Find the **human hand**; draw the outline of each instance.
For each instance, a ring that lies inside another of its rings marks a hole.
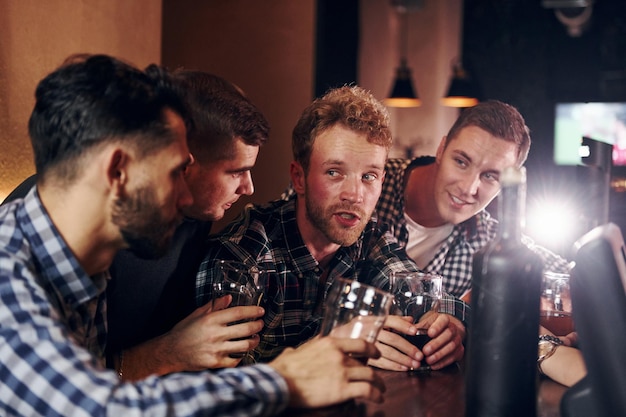
[[[260,341],[257,333],[263,328],[263,320],[250,321],[262,316],[265,312],[261,307],[253,306],[241,306],[229,307],[232,297],[228,295],[214,300],[197,309],[173,328],[167,335],[171,339],[177,360],[184,365],[184,370],[199,370],[209,368],[235,367],[241,359],[230,357],[231,354],[246,352],[256,347]]]
[[[578,343],[578,336],[576,330],[564,336],[557,336],[562,341],[565,346],[574,347],[576,348]],[[539,335],[549,335],[557,337],[555,334],[543,326],[539,325]]]
[[[463,343],[466,333],[466,329],[462,322],[453,316],[446,314],[437,313],[430,315],[425,315],[423,319],[415,326],[419,328],[428,328],[428,335],[431,339],[424,347],[422,352],[425,357],[424,361],[434,370],[441,369],[463,358],[465,350]]]
[[[290,392],[290,399],[289,406],[295,408],[310,408],[326,406],[339,403],[351,399],[361,398],[378,403],[382,402],[385,388],[382,380],[372,368],[364,365],[356,358],[361,357],[377,358],[379,353],[374,344],[358,339],[338,338],[327,336],[314,338],[295,349],[287,348],[269,364],[285,378]]]
[[[412,368],[420,367],[420,363],[425,357],[418,348],[403,337],[402,335],[415,335],[417,331],[417,327],[412,324],[412,318],[408,316],[389,315],[386,320],[383,328],[380,332],[377,339],[376,346],[382,354],[378,359],[370,359],[368,364],[382,369],[397,371],[406,371]]]
[[[573,347],[577,347],[578,343],[578,339],[577,332],[574,331],[564,336],[559,336],[559,337],[563,342],[565,346]]]
[[[227,308],[233,298],[229,295],[217,299],[198,308],[175,326],[168,333],[124,351],[124,378],[130,380],[140,379],[155,373],[161,375],[173,372],[202,370],[209,368],[235,367],[242,359],[229,356],[232,354],[245,352],[256,347],[259,342],[258,332],[263,328],[263,320],[253,320],[264,315],[264,309],[257,306],[240,306]],[[246,320],[237,324],[230,323]]]
[[[381,352],[381,358],[369,361],[370,365],[385,369],[399,371],[405,371],[418,368],[427,364],[435,371],[462,359],[465,349],[462,342],[465,336],[465,327],[459,320],[450,315],[433,312],[427,312],[418,324],[411,324],[411,318],[392,315],[388,316],[384,328],[379,334],[377,346]],[[414,345],[405,339],[402,335],[415,335],[418,328],[427,328],[430,340],[421,351]]]

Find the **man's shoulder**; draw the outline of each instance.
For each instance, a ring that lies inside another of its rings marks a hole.
[[[20,224],[18,211],[23,203],[22,200],[17,200],[0,206],[0,252],[9,257],[26,261],[30,256],[29,251],[30,243],[22,231]]]
[[[17,221],[16,220],[16,211],[20,201],[14,201],[10,203],[4,204],[0,207],[0,241],[4,241],[4,236],[9,232],[13,232],[15,230]]]
[[[389,200],[395,198],[399,198],[404,193],[405,179],[407,172],[416,167],[429,165],[435,161],[435,157],[425,156],[421,156],[413,159],[399,158],[390,158],[386,161],[385,170],[385,177],[383,183],[383,189],[381,195],[383,199]]]
[[[360,238],[363,246],[366,247],[373,245],[380,245],[393,248],[400,245],[397,239],[394,235],[391,226],[386,222],[381,220],[377,214],[372,215],[363,232]]]
[[[284,227],[285,223],[293,219],[295,222],[294,200],[276,200],[268,203],[260,204],[248,204],[236,219],[216,234],[211,235],[210,240],[229,241],[239,242],[247,237],[253,236],[258,240],[260,236],[264,236],[263,240],[267,240],[269,235],[276,233]]]
[[[0,293],[7,294],[16,292],[18,287],[24,291],[28,292],[27,288],[32,288],[36,278],[37,271],[35,265],[35,260],[30,243],[26,237],[20,233],[19,228],[12,227],[14,234],[9,237],[4,233],[9,230],[8,224],[14,221],[7,221],[7,217],[1,217],[0,222]],[[11,302],[19,303],[17,299],[11,298]],[[4,300],[8,302],[9,298]]]
[[[485,245],[490,241],[494,239],[497,233],[498,225],[498,221],[492,217],[489,212],[485,210],[480,211],[461,225],[465,232],[465,236],[467,241],[481,247]]]
[[[410,163],[410,159],[400,158],[388,158],[385,165],[385,170],[389,172],[393,172],[397,171],[402,170],[407,167]]]
[[[417,166],[421,166],[428,165],[435,162],[435,157],[426,155],[422,156],[415,157],[411,159],[403,158],[389,158],[386,162],[385,169],[393,171],[396,170],[403,170],[410,166],[412,167]]]

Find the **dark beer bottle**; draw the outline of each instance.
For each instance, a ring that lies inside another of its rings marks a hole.
[[[536,417],[537,379],[537,362],[540,298],[543,261],[522,243],[521,238],[524,219],[526,184],[525,168],[510,168],[504,169],[500,176],[501,192],[498,202],[499,226],[497,237],[490,244],[474,255],[472,277],[471,313],[466,361],[466,417]]]

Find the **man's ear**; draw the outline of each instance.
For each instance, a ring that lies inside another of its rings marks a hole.
[[[290,162],[290,172],[291,182],[293,187],[295,191],[298,195],[304,194],[305,188],[305,177],[304,170],[300,163],[294,161]]]
[[[443,137],[441,140],[436,153],[436,161],[437,163],[441,163],[441,159],[444,151],[445,150],[446,138],[448,137],[444,136]]]
[[[122,149],[116,148],[109,154],[107,162],[107,168],[106,172],[107,176],[107,182],[114,193],[119,195],[126,185],[128,180],[128,167],[129,157]]]

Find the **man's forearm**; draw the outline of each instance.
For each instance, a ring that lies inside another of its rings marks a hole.
[[[117,353],[114,358],[115,369],[122,380],[127,381],[134,381],[143,379],[154,374],[163,375],[179,371],[183,371],[182,367],[178,366],[170,360],[173,358],[172,352],[168,352],[168,344],[165,336],[161,336]]]

